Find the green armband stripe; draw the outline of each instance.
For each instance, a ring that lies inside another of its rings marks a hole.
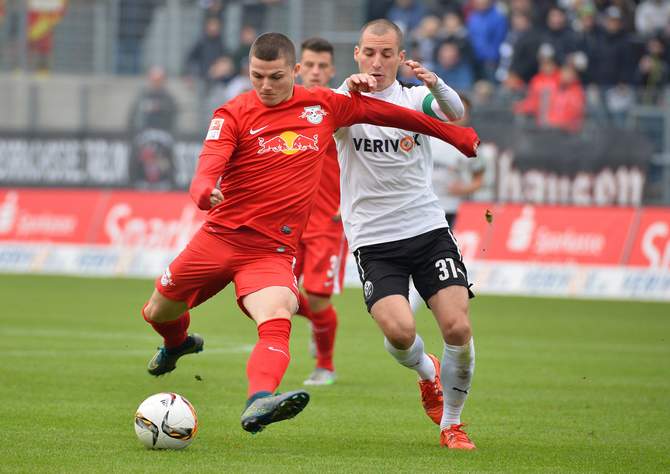
[[[423,101],[422,105],[422,109],[424,113],[434,118],[439,119],[439,118],[433,110],[432,107],[432,103],[434,99],[434,97],[431,92],[430,94],[426,95]]]

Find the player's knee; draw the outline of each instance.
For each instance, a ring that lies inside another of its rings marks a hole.
[[[395,324],[385,328],[384,335],[390,344],[397,349],[405,350],[411,347],[416,337],[415,327],[401,324]]]
[[[309,307],[312,312],[321,312],[327,309],[331,304],[330,298],[325,296],[317,295],[311,293],[307,293],[307,299]]]
[[[463,345],[467,343],[472,336],[472,331],[470,323],[467,317],[462,317],[452,321],[443,328],[443,337],[446,343],[454,345]]]
[[[155,291],[144,307],[142,313],[145,319],[150,322],[160,323],[174,320],[179,318],[187,309],[186,303],[180,302],[172,302]]]

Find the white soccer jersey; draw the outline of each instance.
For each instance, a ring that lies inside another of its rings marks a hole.
[[[432,157],[429,137],[398,129],[365,124],[359,124],[337,130],[335,135],[341,172],[341,213],[347,239],[352,250],[364,246],[410,238],[438,228],[448,227],[443,209],[431,186]],[[407,88],[396,81],[385,90],[366,95],[412,109],[420,111],[431,107],[430,92],[426,86]]]

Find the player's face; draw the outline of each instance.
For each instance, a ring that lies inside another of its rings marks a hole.
[[[358,64],[360,72],[369,74],[375,77],[377,81],[377,90],[380,91],[388,87],[395,81],[400,64],[405,60],[405,51],[400,51],[400,48],[397,35],[394,31],[389,31],[381,35],[375,35],[367,29],[361,36],[359,44],[355,47],[354,54],[354,59]]]
[[[335,74],[335,69],[332,55],[328,52],[317,52],[309,50],[303,50],[300,63],[300,67],[298,73],[304,86],[308,88],[316,86],[326,87]]]
[[[265,106],[272,107],[292,97],[295,77],[299,65],[292,67],[285,58],[281,57],[275,60],[269,61],[264,61],[253,56],[250,58],[249,69],[250,81],[260,100]]]

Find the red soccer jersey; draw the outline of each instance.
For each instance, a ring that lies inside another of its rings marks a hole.
[[[201,209],[209,209],[207,221],[211,226],[232,230],[244,227],[253,229],[276,243],[278,251],[295,252],[300,237],[306,225],[321,177],[322,167],[335,129],[357,123],[365,123],[401,128],[435,136],[453,144],[468,156],[474,156],[479,142],[474,130],[447,124],[431,118],[424,114],[355,93],[341,93],[325,88],[306,88],[296,85],[291,98],[273,107],[267,107],[260,102],[255,91],[242,94],[215,111],[190,188],[191,196]],[[210,209],[210,193],[220,179],[219,185],[225,200],[219,205]]]
[[[337,158],[337,148],[334,140],[329,143],[324,161],[321,178],[307,225],[303,235],[303,239],[307,239],[324,235],[330,235],[336,232],[343,232],[342,222],[333,218],[338,215],[340,204],[340,173],[339,164]]]

